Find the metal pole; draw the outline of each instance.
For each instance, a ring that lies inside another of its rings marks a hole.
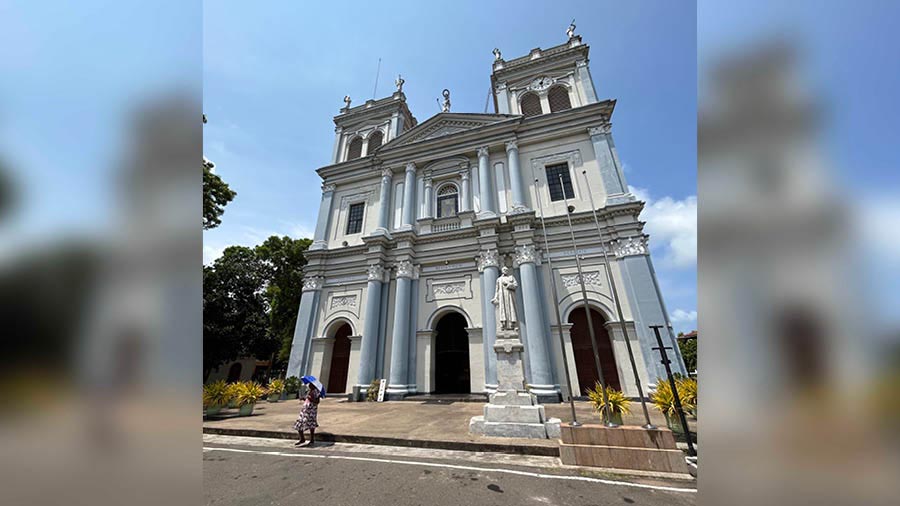
[[[647,429],[653,429],[657,428],[651,422],[632,348],[626,327],[624,316],[614,280],[611,271],[608,253],[592,196],[585,169],[582,173],[585,179],[587,192],[589,196],[593,215],[598,234],[601,244],[601,249],[603,253],[606,277],[609,284],[612,296],[616,307],[617,315],[625,341],[633,373],[646,423],[643,427]]]
[[[670,367],[670,362],[667,356],[666,350],[659,331],[663,326],[658,325],[650,326],[654,331],[659,346],[658,348],[662,358],[662,362],[665,368],[672,392],[676,411],[678,414],[687,439],[688,451],[689,456],[696,456],[696,452],[694,448],[687,422],[677,389],[676,383]]]
[[[553,277],[553,272],[552,261],[549,249],[549,245],[544,217],[540,192],[536,192],[537,199],[539,208],[544,242],[544,248],[547,253],[547,259],[551,277],[551,286],[557,324],[559,331],[559,337],[561,348],[561,354],[563,361],[563,368],[565,373],[566,387],[569,391],[569,400],[573,421],[571,426],[580,426],[582,425],[577,419],[574,401],[574,395],[571,389],[571,381],[567,358],[565,342],[563,336],[558,294],[556,283]],[[538,179],[535,179],[535,183],[538,184]]]
[[[571,220],[571,213],[575,208],[568,205],[568,201],[562,176],[559,175],[560,186],[567,209],[567,219],[575,256],[576,264],[582,295],[584,308],[590,337],[593,349],[594,362],[597,370],[602,391],[602,400],[605,406],[604,413],[606,417],[605,424],[608,427],[615,427],[619,425],[612,422],[609,403],[606,388],[606,384],[599,359],[599,349],[597,345],[596,337],[592,321],[588,299],[576,241]]]

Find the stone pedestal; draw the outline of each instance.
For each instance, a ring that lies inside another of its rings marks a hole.
[[[538,404],[535,395],[525,391],[524,372],[522,358],[524,347],[519,338],[517,331],[498,331],[494,349],[497,355],[497,369],[498,387],[496,392],[490,395],[490,402],[484,405],[484,415],[471,418],[469,429],[470,433],[488,436],[503,437],[552,438],[559,437],[560,419],[547,420],[543,406]]]

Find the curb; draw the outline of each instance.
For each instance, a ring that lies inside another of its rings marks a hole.
[[[400,438],[335,434],[317,431],[316,439],[321,441],[345,443],[378,445],[478,452],[489,452],[524,455],[559,457],[559,447],[535,446],[516,444],[483,443],[458,441],[423,440]],[[203,434],[283,439],[296,439],[296,432],[247,429],[238,429],[214,427],[203,427]]]

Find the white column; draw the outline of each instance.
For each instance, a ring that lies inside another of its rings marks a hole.
[[[382,170],[378,222],[377,231],[387,232],[388,228],[388,222],[390,210],[390,199],[392,176],[392,171],[386,168]]]
[[[519,162],[519,155],[517,141],[513,140],[506,143],[506,148],[508,159],[509,173],[512,198],[512,205],[513,213],[525,211],[528,209],[525,200],[525,192],[523,186]]]
[[[470,173],[467,167],[460,172],[461,179],[460,212],[468,211],[472,209],[470,202]]]
[[[489,166],[489,148],[485,146],[478,149],[478,163],[480,190],[481,215],[485,217],[491,217],[496,215],[496,208],[494,194],[494,188],[492,175]]]
[[[309,250],[325,249],[327,246],[327,235],[331,216],[333,196],[335,189],[335,184],[326,185],[321,186],[323,191],[316,227],[314,234],[314,240]]]
[[[433,199],[433,186],[432,179],[428,174],[424,179],[424,209],[423,218],[434,218]]]
[[[415,199],[416,187],[415,174],[416,176],[416,167],[413,162],[409,162],[406,166],[403,200],[402,221],[402,228],[407,229],[412,229],[415,217],[415,207],[416,203]]]

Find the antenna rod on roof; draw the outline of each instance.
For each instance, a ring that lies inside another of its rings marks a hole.
[[[379,80],[380,68],[381,59],[379,56],[378,63],[376,72],[375,85],[373,91],[373,99],[375,99],[377,94],[378,78]]]
[[[492,90],[489,86],[488,92],[486,97],[486,101],[484,109],[484,114],[488,113],[488,108],[491,95],[492,91]]]

